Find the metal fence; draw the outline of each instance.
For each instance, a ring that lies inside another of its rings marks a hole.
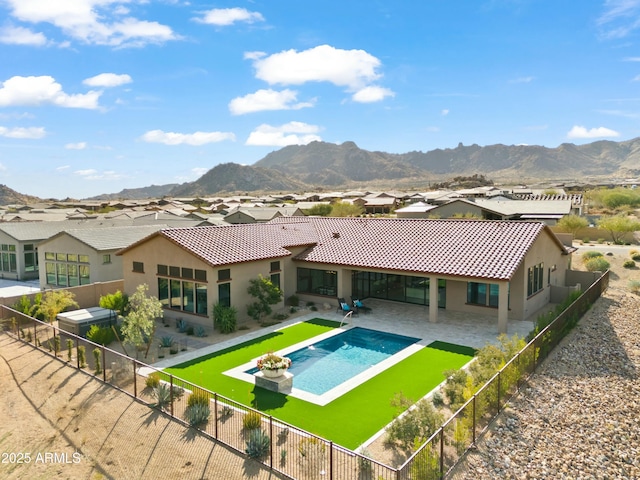
[[[324,479],[426,480],[444,478],[497,416],[505,404],[518,390],[523,379],[529,376],[575,323],[608,286],[608,271],[520,351],[450,418],[399,468],[392,467],[350,450],[218,394],[207,390],[105,347],[4,306],[0,305],[0,318],[15,336],[54,356],[70,366],[81,370],[171,416],[184,424],[197,428],[204,434],[214,439],[288,477],[301,480]]]

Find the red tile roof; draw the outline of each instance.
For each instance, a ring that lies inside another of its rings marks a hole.
[[[434,274],[506,280],[511,278],[538,237],[546,234],[563,254],[568,252],[550,229],[540,222],[526,221],[499,221],[465,220],[332,218],[324,217],[280,217],[268,223],[167,229],[157,233],[213,266],[284,257],[291,255],[287,247],[308,246],[295,260],[348,266],[356,268],[393,270],[423,274]],[[146,241],[150,236],[126,248],[119,253],[126,251]]]
[[[363,268],[409,271],[424,274],[438,274],[504,280],[511,278],[537,238],[544,232],[551,235],[559,250],[566,254],[565,248],[547,226],[539,222],[522,222],[467,220],[393,219],[327,218],[315,217],[306,220],[312,222],[318,234],[318,244],[306,250],[294,258],[308,262],[326,263]],[[288,219],[280,218],[273,223],[284,223]]]

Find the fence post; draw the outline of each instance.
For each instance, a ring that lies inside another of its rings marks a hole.
[[[333,475],[333,454],[334,450],[333,445],[333,441],[330,441],[329,444],[330,448],[329,461],[329,480],[333,480],[334,476]]]
[[[444,428],[440,426],[440,473],[439,477],[440,479],[444,478]]]
[[[104,346],[105,345],[101,346],[102,354],[102,361],[103,379],[106,384],[107,379],[106,374],[106,368],[107,368],[106,364],[106,360],[105,347]]]
[[[136,359],[131,359],[133,360],[132,365],[133,363],[133,374],[134,394],[134,398],[138,398],[137,395],[137,379],[136,377],[137,363]]]
[[[502,369],[498,371],[497,380],[497,410],[496,415],[500,413],[501,407],[500,399],[501,389],[501,375]]]
[[[38,348],[37,335],[37,323],[34,317],[33,321],[34,337],[33,339],[34,345],[37,349]]]
[[[273,416],[269,415],[269,435],[270,443],[269,441],[270,449],[270,460],[269,465],[270,469],[273,469],[273,443],[274,445],[273,438]]]
[[[174,414],[174,407],[173,403],[174,399],[174,394],[173,396],[174,390],[173,375],[170,375],[170,413],[173,418]]]
[[[76,352],[77,368],[79,371],[80,367],[80,360],[78,352],[79,346],[79,337],[77,337],[75,338],[76,348]]]
[[[474,394],[472,398],[472,413],[473,419],[472,426],[473,432],[472,434],[473,442],[474,446],[476,442],[476,402],[477,394]]]
[[[214,394],[214,415],[215,423],[214,432],[214,436],[217,441],[218,438],[218,420],[219,422],[218,415],[218,395],[215,391]]]

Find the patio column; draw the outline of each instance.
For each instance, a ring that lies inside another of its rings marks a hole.
[[[435,277],[429,277],[429,318],[430,322],[435,323],[437,322],[438,312],[438,279]]]
[[[508,282],[502,282],[498,284],[499,288],[498,315],[498,323],[499,333],[507,334],[508,318]]]

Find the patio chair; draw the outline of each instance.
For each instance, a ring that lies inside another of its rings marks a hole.
[[[360,299],[351,297],[353,307],[365,313],[366,314],[370,313],[372,310],[371,308],[364,305]]]
[[[357,307],[349,305],[344,298],[340,297],[338,299],[338,304],[337,308],[336,313],[340,312],[344,315],[350,312],[352,316],[356,316],[360,313]]]

